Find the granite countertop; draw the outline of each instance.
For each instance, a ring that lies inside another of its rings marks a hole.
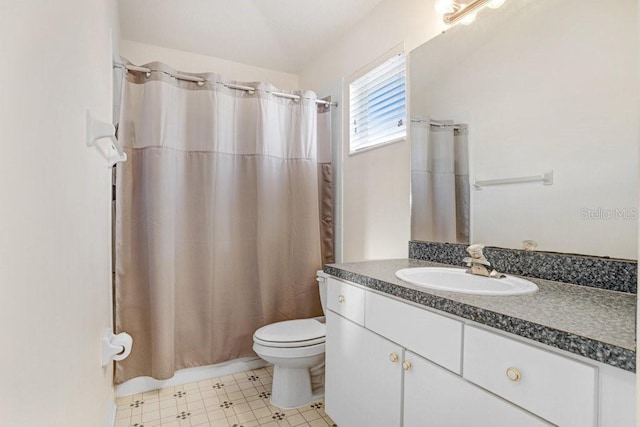
[[[390,295],[442,311],[554,347],[635,373],[636,335],[636,294],[620,292],[527,277],[531,281],[538,285],[539,291],[534,294],[517,296],[491,296],[473,295],[420,288],[396,278],[395,272],[401,268],[438,266],[452,267],[448,265],[412,259],[399,259],[352,263],[330,264],[323,266],[326,273]]]

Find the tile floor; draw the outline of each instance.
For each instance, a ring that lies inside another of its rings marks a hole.
[[[118,398],[115,427],[192,427],[295,427],[299,426],[314,427],[335,426],[330,418],[324,413],[322,401],[294,410],[283,410],[271,405],[269,401],[273,368],[267,367],[231,375],[124,397]]]

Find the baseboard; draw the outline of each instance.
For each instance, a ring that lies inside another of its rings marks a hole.
[[[145,392],[167,387],[179,385],[232,374],[252,369],[256,369],[269,365],[264,360],[254,357],[245,357],[218,364],[178,370],[172,378],[165,380],[159,380],[149,377],[140,377],[134,378],[116,386],[116,397],[126,396]]]

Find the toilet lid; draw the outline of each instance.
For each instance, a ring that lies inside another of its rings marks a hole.
[[[270,344],[285,347],[291,344],[302,346],[315,344],[320,342],[324,342],[325,334],[325,325],[314,319],[299,319],[279,322],[267,325],[257,330],[254,335],[254,340],[262,342],[268,345]]]

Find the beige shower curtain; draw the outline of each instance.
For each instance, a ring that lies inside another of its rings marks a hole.
[[[129,332],[135,341],[131,355],[116,366],[116,384],[141,375],[166,380],[178,369],[212,364],[252,354],[252,333],[262,325],[280,320],[321,315],[315,272],[321,265],[321,229],[327,234],[327,226],[321,227],[319,200],[326,192],[327,179],[319,179],[319,170],[317,136],[318,113],[313,92],[298,92],[303,98],[298,101],[276,97],[267,92],[276,89],[266,84],[248,83],[258,89],[254,93],[226,88],[216,74],[192,74],[208,79],[204,86],[170,77],[176,71],[159,62],[144,65],[154,70],[150,76],[139,72],[127,72],[122,85],[119,136],[130,160],[118,166],[116,209],[116,330]]]
[[[452,121],[441,121],[433,122],[428,119],[412,119],[411,135],[412,177],[412,239],[417,240],[457,243],[469,243],[470,235],[470,203],[468,145],[468,130],[465,124],[456,124]]]

